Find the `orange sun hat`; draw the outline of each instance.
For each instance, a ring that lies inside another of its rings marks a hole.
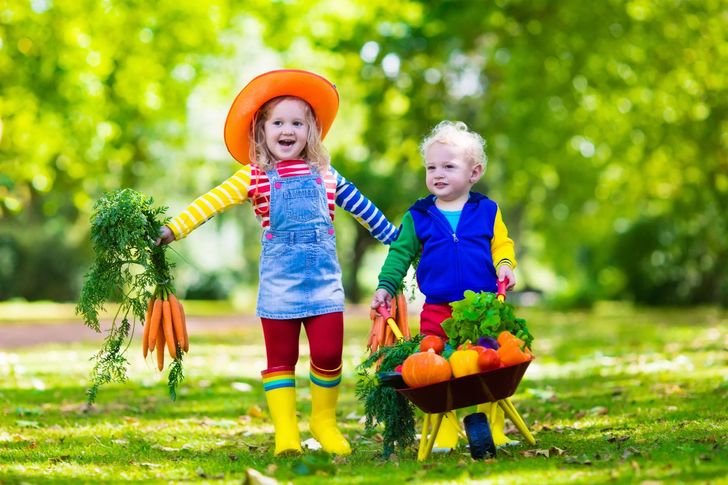
[[[249,136],[254,115],[267,101],[280,96],[293,96],[301,98],[311,106],[321,131],[321,140],[325,137],[335,119],[339,104],[339,97],[336,86],[321,76],[304,70],[285,69],[267,72],[254,78],[239,92],[232,104],[225,123],[224,137],[227,148],[233,157],[242,164],[250,164],[250,141]]]

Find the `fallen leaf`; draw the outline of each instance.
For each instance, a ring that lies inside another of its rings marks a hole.
[[[151,448],[166,452],[177,452],[180,450],[177,448],[167,447],[157,444],[151,446]]]
[[[261,472],[252,468],[248,468],[246,471],[246,476],[244,482],[245,485],[275,485],[279,483],[278,481],[271,477],[263,475]]]
[[[205,479],[220,479],[224,478],[224,474],[210,475],[204,472],[204,470],[200,467],[199,466],[196,470],[197,475]]]
[[[589,414],[593,416],[600,415],[604,415],[608,414],[608,408],[607,408],[603,406],[597,406],[595,407],[594,407],[589,410]]]
[[[304,441],[302,444],[303,447],[313,451],[320,450],[322,447],[320,443],[314,438],[313,437]]]
[[[40,424],[36,421],[20,420],[16,420],[15,423],[18,427],[25,428],[40,428]]]
[[[592,463],[590,458],[585,455],[581,455],[577,457],[573,456],[568,456],[565,458],[565,462],[571,464],[591,465]]]
[[[633,447],[627,447],[624,451],[622,455],[622,459],[625,460],[630,457],[635,455],[639,456],[642,453],[637,449]]]
[[[623,436],[608,435],[605,439],[609,442],[611,443],[618,442],[623,442],[628,440],[632,437],[627,435]]]
[[[548,449],[535,449],[533,450],[525,450],[521,452],[522,455],[526,457],[544,456],[544,457],[548,458],[550,454],[550,450]]]
[[[70,460],[70,455],[60,455],[62,456],[52,457],[48,459],[51,464],[55,464],[67,461],[69,458]]]
[[[260,418],[264,417],[264,414],[260,406],[256,405],[253,405],[249,407],[247,411],[247,415],[253,418]]]
[[[16,408],[16,414],[21,417],[30,416],[38,416],[42,415],[42,411],[41,411],[37,409],[29,409],[21,407],[17,407],[19,408]]]
[[[231,387],[235,390],[241,392],[249,392],[253,389],[251,384],[243,382],[232,382]]]

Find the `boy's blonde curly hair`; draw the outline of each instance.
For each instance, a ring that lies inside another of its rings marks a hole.
[[[436,143],[440,143],[461,148],[466,158],[470,160],[473,166],[483,165],[483,174],[487,167],[487,156],[485,152],[486,140],[477,133],[470,131],[465,123],[459,121],[455,122],[446,120],[438,123],[420,145],[420,151],[424,160],[427,151],[432,144]]]
[[[309,104],[301,98],[293,96],[279,96],[268,101],[255,113],[251,126],[250,158],[264,171],[271,170],[275,164],[275,160],[266,143],[264,125],[272,109],[284,100],[297,100],[303,103],[305,107],[305,121],[309,126],[307,141],[300,158],[305,160],[320,173],[325,173],[330,163],[329,155],[322,143],[321,134],[321,129],[317,122],[313,110]]]

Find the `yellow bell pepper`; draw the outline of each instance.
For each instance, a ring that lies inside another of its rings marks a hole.
[[[474,350],[457,350],[451,354],[449,361],[452,368],[453,374],[456,378],[481,372],[478,365],[478,352]]]

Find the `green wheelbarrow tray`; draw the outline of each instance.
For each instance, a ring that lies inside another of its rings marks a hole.
[[[412,388],[401,388],[396,390],[424,412],[432,414],[444,413],[456,409],[488,402],[495,402],[508,398],[514,394],[531,360],[519,364],[469,375],[430,385]]]

